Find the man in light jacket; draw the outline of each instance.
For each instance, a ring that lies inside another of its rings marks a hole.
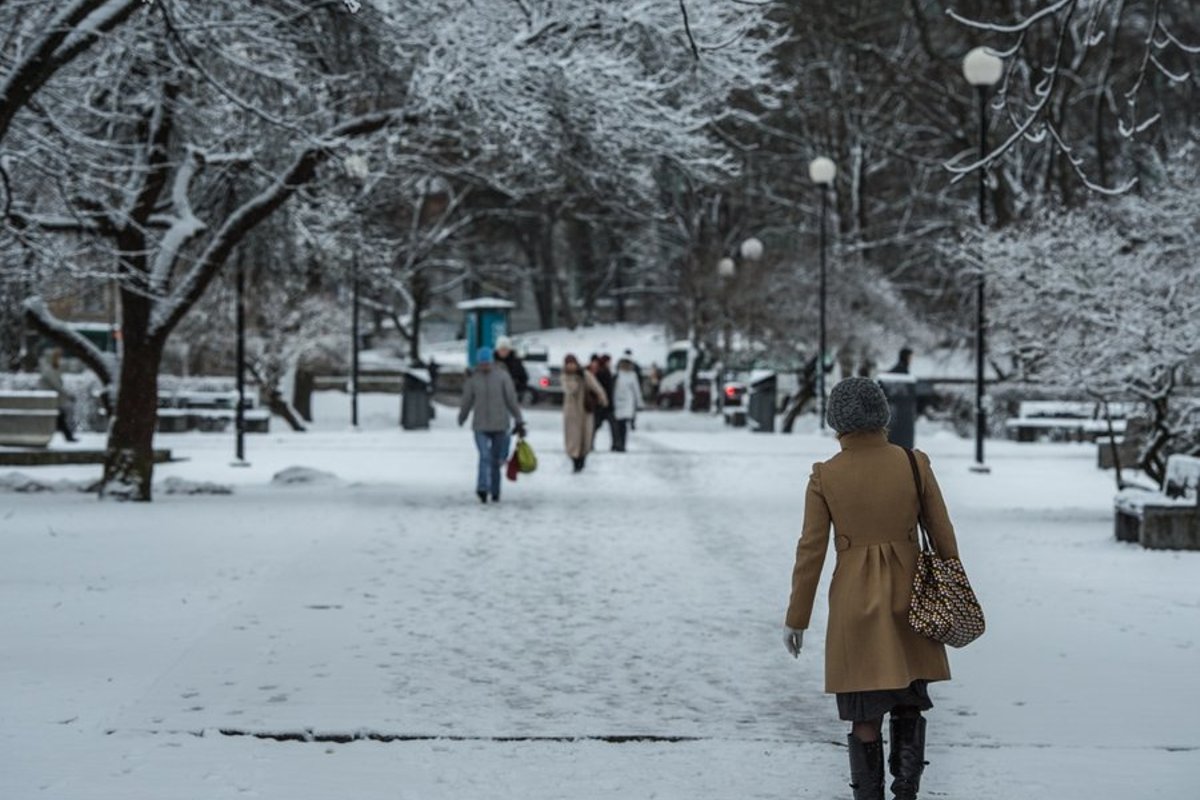
[[[479,452],[476,493],[481,503],[486,503],[489,497],[494,503],[500,500],[501,466],[507,457],[510,443],[510,421],[515,418],[514,434],[524,436],[525,428],[513,381],[506,370],[495,368],[492,349],[485,347],[477,350],[477,368],[465,381],[458,421],[461,427],[473,412],[473,427],[476,446]]]

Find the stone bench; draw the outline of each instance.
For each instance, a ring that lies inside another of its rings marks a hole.
[[[0,445],[43,448],[47,447],[56,430],[58,414],[58,394],[52,391],[7,391],[0,391]]]
[[[1114,529],[1116,538],[1120,541],[1137,542],[1147,549],[1200,550],[1200,456],[1173,455],[1168,458],[1164,489],[1158,492],[1139,489],[1126,489],[1116,495]]]

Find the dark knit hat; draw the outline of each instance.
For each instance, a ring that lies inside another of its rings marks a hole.
[[[872,431],[886,428],[890,420],[890,411],[887,399],[881,387],[876,381],[861,377],[852,377],[841,381],[833,389],[829,397],[826,417],[829,424],[839,435],[859,431]]]

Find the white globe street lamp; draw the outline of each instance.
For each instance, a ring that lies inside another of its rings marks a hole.
[[[973,49],[965,56],[962,67],[964,76],[969,83],[974,86],[988,87],[993,86],[1001,79],[1003,72],[1003,61],[988,48],[984,47],[978,47]]]
[[[762,259],[764,252],[764,246],[761,240],[755,237],[749,237],[740,244],[740,253],[742,258],[749,261],[756,262]]]
[[[837,170],[835,164],[831,159],[822,156],[811,160],[809,166],[809,175],[811,180],[818,185],[831,185],[835,179]]]
[[[719,277],[727,279],[732,278],[736,275],[736,263],[733,258],[727,257],[722,257],[717,264],[717,269]]]

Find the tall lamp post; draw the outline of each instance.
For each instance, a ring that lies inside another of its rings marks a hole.
[[[1003,61],[987,48],[978,47],[971,50],[965,57],[963,63],[963,74],[967,81],[977,89],[980,128],[979,133],[979,161],[983,161],[987,155],[987,137],[988,121],[987,110],[989,89],[1001,79],[1003,71]],[[986,344],[985,339],[985,274],[981,267],[977,280],[976,323],[976,423],[975,461],[970,470],[980,473],[987,473],[991,470],[984,462],[984,441],[987,425],[984,396]],[[986,203],[987,199],[986,168],[981,164],[979,168],[978,203],[979,224],[986,228]]]
[[[359,248],[356,248],[352,262],[352,278],[351,282],[352,306],[351,315],[352,343],[350,389],[351,399],[351,423],[353,428],[357,429],[359,424],[359,405],[358,401],[360,340],[359,336],[360,318],[360,309]],[[355,152],[344,157],[343,166],[350,177],[364,184],[363,193],[366,194],[366,181],[370,174],[370,166],[365,157]]]
[[[813,159],[809,165],[809,177],[819,188],[821,199],[821,210],[819,236],[820,266],[819,291],[819,337],[817,361],[817,370],[820,426],[823,431],[825,426],[826,406],[825,362],[827,346],[826,304],[827,292],[826,239],[828,191],[836,176],[836,166],[831,159],[822,156]]]
[[[352,264],[352,347],[351,370],[351,423],[353,428],[357,429],[359,424],[359,405],[358,400],[359,380],[360,342],[359,338],[360,316],[360,308],[359,295],[360,291],[359,272],[359,256],[355,251]]]
[[[761,260],[764,253],[763,242],[756,237],[751,236],[741,242],[737,252],[733,255],[722,257],[717,264],[718,275],[722,282],[725,296],[728,297],[729,284],[736,278],[739,261],[756,262]],[[720,395],[720,401],[723,405],[725,399],[724,390],[724,374],[718,376]],[[729,336],[726,335],[724,358],[728,359],[730,347]],[[730,320],[726,319],[726,326],[730,325]],[[726,317],[728,313],[726,306]]]
[[[237,406],[235,414],[236,444],[234,466],[248,466],[245,457],[245,366],[246,362],[245,347],[246,330],[245,319],[245,274],[243,258],[239,249],[236,270],[236,376]]]

